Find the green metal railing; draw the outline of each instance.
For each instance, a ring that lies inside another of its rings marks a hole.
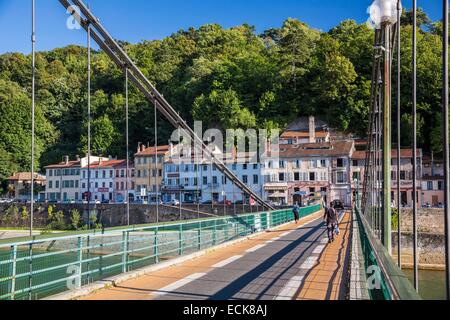
[[[292,209],[276,211],[172,223],[142,226],[126,229],[116,229],[108,230],[101,234],[84,233],[30,241],[0,244],[0,300],[35,300],[76,288],[109,277],[209,248],[290,222],[294,219]],[[320,204],[301,209],[300,216],[304,217],[321,210]]]
[[[366,218],[360,213],[359,209],[355,207],[356,216],[360,232],[359,231],[365,266],[368,276],[373,278],[368,280],[368,284],[374,284],[369,288],[369,293],[372,300],[421,300],[420,296],[416,291],[409,280],[393,260],[390,254],[380,241],[374,234]]]

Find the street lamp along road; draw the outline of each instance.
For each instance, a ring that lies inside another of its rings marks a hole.
[[[397,21],[397,13],[399,1],[397,0],[375,0],[372,4],[369,9],[370,18],[372,23],[376,29],[381,29],[382,25],[387,23],[388,24],[395,24]],[[400,1],[400,11],[402,6]]]

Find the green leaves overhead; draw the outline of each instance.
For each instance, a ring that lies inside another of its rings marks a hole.
[[[120,42],[124,49],[176,110],[191,124],[194,120],[204,120],[204,129],[215,127],[222,129],[251,128],[281,129],[299,116],[315,115],[341,130],[365,134],[368,120],[374,32],[365,25],[351,20],[344,21],[328,32],[322,32],[311,28],[303,22],[289,18],[279,27],[257,34],[255,28],[246,24],[228,29],[212,24],[180,31],[165,39],[134,44]],[[37,160],[41,166],[61,160],[63,155],[85,154],[87,146],[87,49],[76,45],[37,54]],[[28,170],[30,163],[30,116],[31,60],[29,56],[15,53],[0,55],[0,158],[2,162],[0,180],[14,170]],[[106,155],[125,157],[125,98],[124,77],[104,53],[92,51],[92,151]],[[439,141],[437,131],[425,130],[430,127],[437,128],[440,120],[435,116],[440,110],[441,74],[441,47],[439,23],[431,23],[426,15],[420,14],[421,27],[418,39],[418,96],[420,119],[420,139],[425,147],[438,151]],[[130,146],[141,142],[154,144],[154,107],[130,82]],[[411,26],[407,25],[402,29],[402,74],[402,104],[404,131],[404,147],[411,143],[407,133],[410,123],[411,103]],[[174,128],[158,114],[159,142],[165,144]],[[407,24],[411,15],[405,13],[403,20]]]

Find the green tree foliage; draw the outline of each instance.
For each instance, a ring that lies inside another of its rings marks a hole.
[[[205,130],[209,126],[223,129],[250,128],[280,129],[299,116],[316,115],[341,130],[366,134],[368,121],[374,32],[365,25],[351,20],[344,21],[327,32],[318,31],[295,19],[287,19],[281,26],[257,34],[254,27],[245,24],[228,29],[212,24],[180,31],[164,39],[133,44],[120,42],[123,48],[137,64],[142,71],[178,112],[191,124],[195,120],[203,120]],[[87,104],[86,47],[69,46],[37,54],[37,167],[60,161],[63,155],[84,154],[87,150]],[[0,55],[0,177],[2,181],[14,171],[30,169],[30,114],[31,56],[14,53]],[[93,51],[92,104],[92,152],[121,157],[125,157],[124,78],[105,53]],[[441,110],[441,55],[440,24],[429,19],[424,12],[420,10],[419,21],[421,26],[418,36],[418,101],[420,141],[426,150],[440,151],[437,131],[424,128],[437,128],[440,121],[436,115]],[[134,86],[130,85],[130,144],[135,146],[139,142],[154,144],[154,106]],[[411,14],[407,12],[403,15],[402,42],[402,80],[403,146],[412,145],[408,133],[411,128]],[[160,114],[158,120],[160,143],[166,143],[174,129]],[[394,71],[397,63],[394,59]]]
[[[82,221],[80,212],[76,209],[74,209],[71,211],[70,218],[71,224],[71,228],[76,231],[81,227]]]

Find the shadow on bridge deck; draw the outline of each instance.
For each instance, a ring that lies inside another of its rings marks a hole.
[[[348,292],[347,288],[348,280],[350,226],[351,216],[347,213],[341,226],[341,234],[335,243],[329,245],[325,243],[326,231],[320,216],[324,213],[320,212],[300,221],[299,226],[293,223],[262,234],[243,242],[219,249],[196,259],[162,270],[153,272],[139,278],[123,282],[115,287],[102,290],[83,299],[90,300],[271,300],[316,299],[323,300],[346,299]]]

